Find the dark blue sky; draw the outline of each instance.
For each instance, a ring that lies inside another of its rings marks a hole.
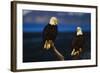
[[[26,32],[41,32],[45,26],[49,23],[50,18],[53,16],[57,17],[58,21],[58,29],[60,32],[64,32],[68,31],[71,32],[69,31],[73,32],[71,31],[76,31],[76,27],[80,26],[83,30],[84,31],[90,31],[91,27],[90,29],[91,25],[91,24],[90,22],[92,21],[90,21],[91,19],[91,15],[90,13],[86,13],[74,12],[61,12],[47,11],[42,11],[28,10],[23,10],[23,31]]]

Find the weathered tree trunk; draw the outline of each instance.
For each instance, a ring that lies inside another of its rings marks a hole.
[[[52,45],[52,49],[53,49],[56,56],[59,60],[63,61],[64,60],[64,56],[58,51],[54,45],[53,41],[52,43],[51,41]]]

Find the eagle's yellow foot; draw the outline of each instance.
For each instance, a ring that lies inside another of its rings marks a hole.
[[[80,49],[77,51],[75,51],[75,47],[71,53],[71,56],[79,55],[82,50],[82,48],[78,48]]]

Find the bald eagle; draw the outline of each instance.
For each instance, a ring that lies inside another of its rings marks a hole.
[[[62,60],[64,60],[64,58],[62,54],[57,50],[54,44],[55,41],[57,36],[58,30],[58,25],[57,27],[58,21],[59,20],[55,17],[51,17],[50,22],[44,27],[43,34],[43,48],[46,50],[52,49],[53,50],[55,55],[56,55],[57,59]]]
[[[77,27],[76,35],[72,43],[72,49],[71,56],[73,56],[73,58],[77,58],[75,59],[79,58],[80,55],[83,49],[83,46],[84,42],[83,44],[84,39],[82,29],[81,27]]]

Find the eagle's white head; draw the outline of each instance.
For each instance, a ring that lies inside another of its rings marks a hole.
[[[82,35],[83,35],[82,28],[81,27],[77,27],[77,36]]]
[[[58,19],[55,17],[51,17],[49,24],[52,25],[57,25],[58,23]]]

